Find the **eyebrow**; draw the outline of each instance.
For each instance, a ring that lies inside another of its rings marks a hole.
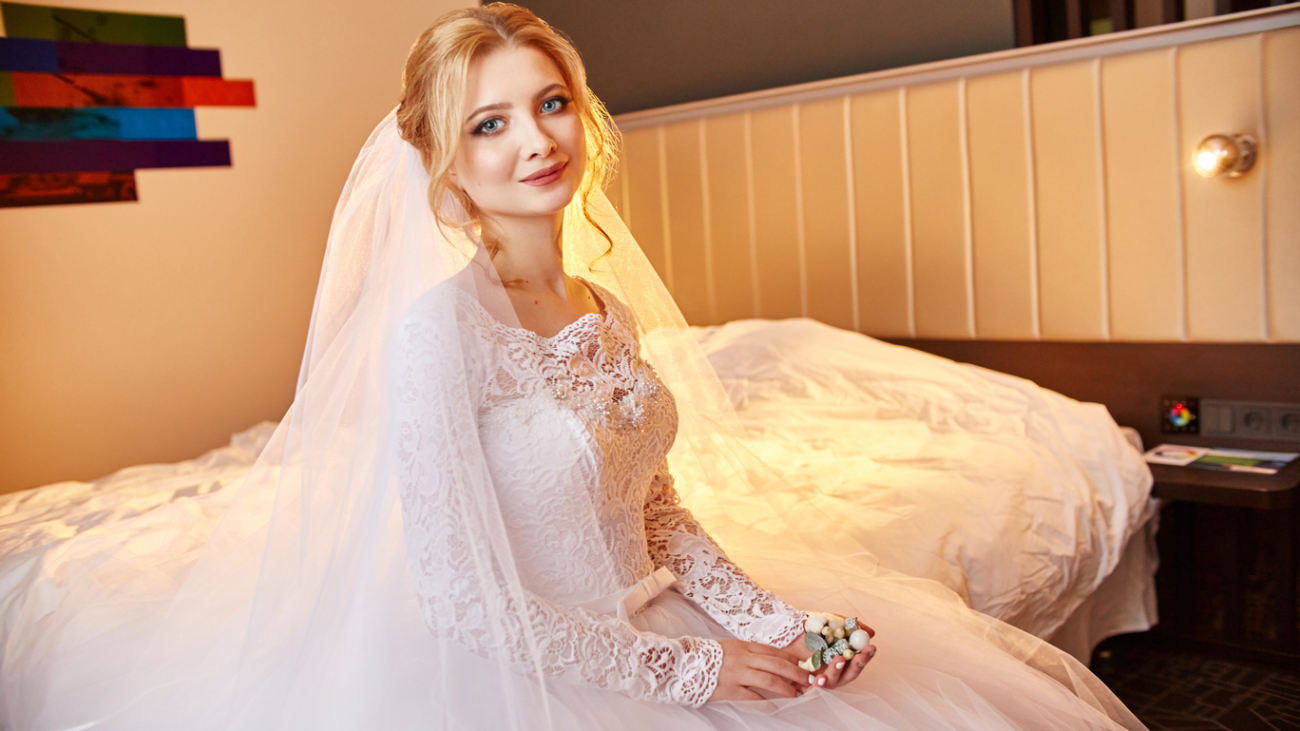
[[[509,108],[511,105],[506,102],[502,102],[483,106],[477,108],[467,116],[466,121],[468,122],[481,113],[488,111],[492,111]],[[538,92],[533,99],[536,99],[545,96],[558,87],[558,88],[567,90],[567,84],[556,82],[547,86]]]

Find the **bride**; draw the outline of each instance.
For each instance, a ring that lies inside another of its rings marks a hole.
[[[4,649],[2,696],[9,729],[718,729],[1138,729],[1142,726],[1089,671],[1049,645],[969,609],[937,586],[880,570],[831,516],[800,504],[743,446],[726,398],[665,289],[600,191],[617,138],[572,45],[525,9],[499,4],[452,12],[419,36],[406,65],[402,101],[365,144],[336,208],[295,402],[251,472],[236,486],[77,537],[48,562]],[[860,618],[880,639],[808,672],[804,611],[795,606]]]

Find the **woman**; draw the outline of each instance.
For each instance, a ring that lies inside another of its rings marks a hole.
[[[21,615],[4,656],[4,702],[13,729],[147,728],[703,728],[1141,728],[1087,670],[1034,638],[977,614],[928,584],[877,572],[828,516],[809,513],[734,439],[726,399],[662,285],[598,190],[613,147],[613,132],[572,47],[525,9],[492,5],[449,13],[420,37],[407,62],[402,103],[365,144],[336,210],[296,399],[271,443],[241,485],[71,541]],[[804,615],[738,568],[744,564],[798,606],[833,608],[871,623],[889,643],[878,659],[873,648],[810,674],[802,669]],[[673,466],[700,521],[680,505],[666,456]]]

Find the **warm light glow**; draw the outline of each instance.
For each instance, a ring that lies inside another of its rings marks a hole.
[[[1218,159],[1214,152],[1208,151],[1203,151],[1198,154],[1197,161],[1198,169],[1203,172],[1210,171],[1212,175]]]
[[[1248,135],[1229,135],[1216,134],[1205,138],[1197,147],[1194,157],[1194,166],[1199,174],[1205,177],[1212,177],[1225,173],[1230,177],[1239,177],[1253,167],[1256,155],[1255,139]]]

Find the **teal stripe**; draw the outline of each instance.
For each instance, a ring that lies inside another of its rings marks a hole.
[[[21,141],[88,139],[138,140],[171,140],[198,139],[193,109],[129,108],[32,108],[12,107],[0,108],[0,140]]]

